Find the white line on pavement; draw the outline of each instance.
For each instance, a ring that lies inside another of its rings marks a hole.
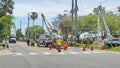
[[[102,52],[94,51],[90,51],[93,53],[100,53]]]
[[[80,53],[76,52],[71,51],[71,52],[68,53],[74,54],[78,54]]]
[[[62,55],[66,53],[63,52],[59,52],[61,53],[57,53]]]
[[[17,53],[14,55],[22,55],[22,53]]]
[[[43,54],[48,55],[52,54],[48,52],[43,52]]]
[[[82,53],[89,54],[91,54],[91,52],[83,51],[82,52]]]
[[[39,55],[35,53],[34,53],[30,53],[30,55]]]

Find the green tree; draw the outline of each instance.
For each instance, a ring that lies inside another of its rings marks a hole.
[[[98,30],[97,28],[98,26],[97,25],[98,11],[97,13],[98,8],[96,8],[93,10],[93,14],[91,13],[85,16],[80,16],[82,17],[79,16],[77,20],[78,23],[76,24],[78,24],[77,27],[78,25],[77,32],[79,32],[79,34],[84,33],[82,32],[87,32],[91,33],[91,32],[96,34]],[[112,12],[105,12],[105,7],[102,7],[102,12],[104,13],[105,19],[112,35],[117,35],[115,34],[119,35],[120,33],[119,24],[120,26],[120,20],[119,16],[118,16]],[[64,16],[60,14],[56,17],[55,23],[56,22],[60,22],[59,26],[62,28],[62,34],[65,34],[63,33],[64,31],[64,27],[68,26],[72,27],[72,21],[71,16],[67,17],[67,19],[64,19]],[[106,33],[105,27],[102,19],[102,15],[100,13],[100,27],[103,32]]]
[[[21,29],[17,29],[16,34],[18,40],[20,40],[20,39],[23,35],[21,31]]]
[[[13,12],[14,6],[13,8],[14,4],[14,1],[12,0],[1,0],[0,5],[0,18],[3,16],[7,15],[7,13],[12,14]]]
[[[96,33],[97,29],[97,15],[93,14],[89,14],[89,15],[81,17],[78,18],[78,31],[82,33],[85,32],[91,32],[91,31]]]
[[[40,34],[44,34],[45,32],[45,30],[41,27],[37,25],[34,26],[34,30],[35,32],[34,37],[38,38]],[[32,38],[33,32],[33,27],[29,27],[30,37],[31,38]],[[28,35],[27,32],[28,34],[28,28],[26,28],[25,35]],[[26,36],[26,37],[27,37],[28,36]]]
[[[34,30],[34,23],[35,19],[39,18],[38,17],[38,13],[36,12],[31,12],[32,16],[31,14],[31,17],[33,21],[33,40],[35,40],[34,33],[35,35]]]
[[[10,27],[14,26],[14,23],[12,21],[13,17],[9,15],[5,16],[2,16],[2,18],[0,18],[0,24],[1,28],[0,31],[1,35],[4,35],[5,36],[11,33]]]
[[[93,13],[97,15],[98,13],[98,8],[94,8],[93,11]]]

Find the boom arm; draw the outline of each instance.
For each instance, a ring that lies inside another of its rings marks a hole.
[[[110,30],[106,22],[103,12],[102,6],[101,5],[99,6],[98,7],[99,12],[102,14],[102,19],[107,33],[107,37],[110,37],[111,35]]]
[[[42,19],[46,25],[47,27],[47,29],[49,32],[50,33],[54,31],[58,31],[56,29],[52,24],[52,23],[49,22],[43,13],[41,13]]]

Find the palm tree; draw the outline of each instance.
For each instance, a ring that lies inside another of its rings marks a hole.
[[[6,13],[11,14],[14,12],[12,10],[14,9],[13,5],[14,7],[14,1],[12,0],[1,0],[0,5],[0,18],[5,15],[6,15],[8,14]]]
[[[37,12],[31,12],[32,16],[31,14],[31,17],[33,21],[33,36],[32,34],[33,40],[35,40],[34,33],[34,22],[36,18],[37,20],[38,14]]]

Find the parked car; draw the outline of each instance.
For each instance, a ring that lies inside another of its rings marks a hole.
[[[107,40],[106,44],[110,47],[115,47],[120,45],[120,40],[116,38],[111,39]]]

